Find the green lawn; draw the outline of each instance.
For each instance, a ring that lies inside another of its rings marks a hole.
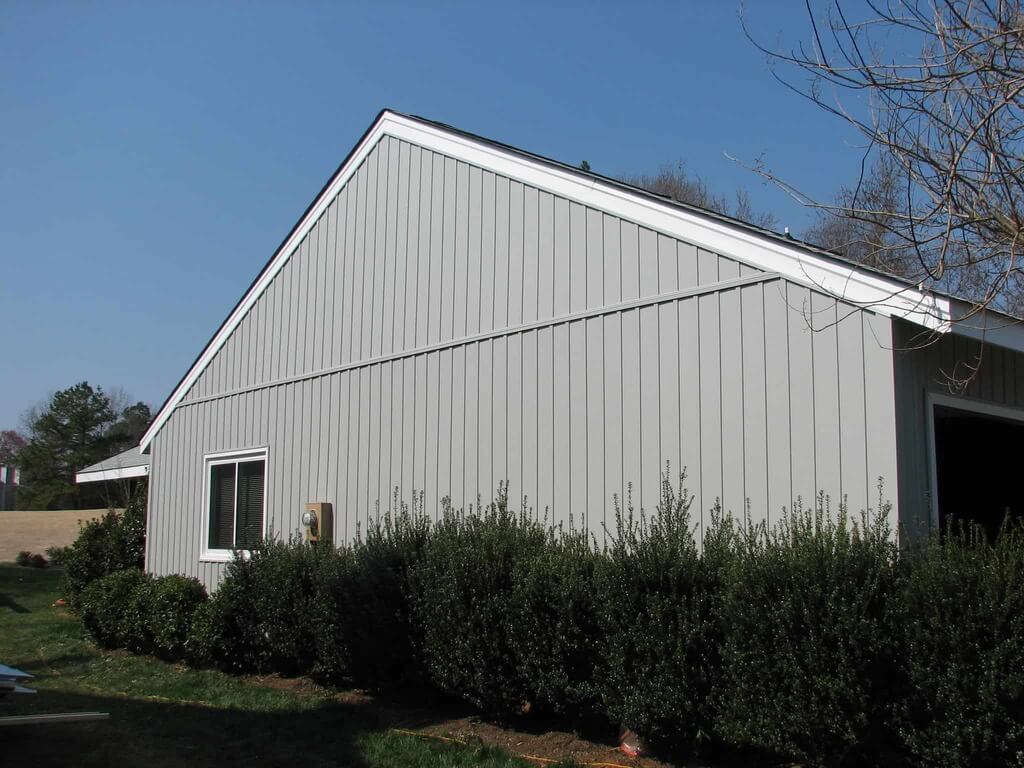
[[[57,572],[0,565],[0,661],[36,675],[31,684],[39,694],[13,697],[0,701],[0,715],[82,711],[109,711],[109,721],[59,725],[12,726],[0,728],[0,765],[144,766],[148,768],[217,766],[380,766],[386,768],[520,767],[530,765],[492,748],[451,745],[395,733],[364,708],[339,702],[330,692],[308,686],[299,691],[279,689],[212,671],[200,671],[141,657],[100,651],[91,643],[77,619],[64,609],[51,607],[57,596]]]

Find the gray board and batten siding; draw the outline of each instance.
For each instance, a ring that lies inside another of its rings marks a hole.
[[[303,503],[322,500],[334,504],[336,541],[348,540],[390,506],[394,487],[407,499],[422,490],[428,515],[436,516],[446,495],[456,508],[491,499],[500,481],[548,520],[588,527],[600,540],[630,482],[635,507],[653,509],[666,463],[674,474],[685,466],[695,520],[703,524],[717,498],[726,510],[771,520],[798,495],[809,500],[819,488],[857,510],[877,503],[877,478],[897,479],[891,321],[762,270],[398,138],[384,136],[350,178],[153,438],[147,568],[156,573],[187,573],[214,587],[223,564],[201,561],[205,455],[238,449],[267,448],[267,529],[284,537],[297,530]]]

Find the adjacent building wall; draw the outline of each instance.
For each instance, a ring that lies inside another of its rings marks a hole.
[[[951,333],[937,338],[910,323],[894,320],[894,348],[899,478],[899,498],[902,526],[906,535],[917,541],[935,525],[931,511],[931,482],[930,435],[928,431],[928,392],[958,397],[973,401],[1024,408],[1024,355],[990,344],[985,344]]]
[[[405,500],[422,491],[427,513],[436,516],[446,495],[457,508],[491,498],[499,482],[508,481],[510,494],[550,520],[588,527],[600,542],[613,519],[613,497],[632,491],[634,506],[653,509],[666,463],[674,475],[685,466],[695,519],[702,524],[718,498],[726,510],[771,520],[798,495],[810,499],[819,488],[857,509],[875,502],[878,477],[896,478],[891,322],[747,265],[416,146],[386,137],[365,161],[153,440],[148,565],[154,572],[185,572],[215,585],[221,565],[200,563],[204,454],[235,449],[268,446],[267,511],[270,530],[284,536],[296,529],[304,501],[333,502],[337,540],[348,539],[389,506],[395,487]]]

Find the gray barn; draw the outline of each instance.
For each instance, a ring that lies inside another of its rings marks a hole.
[[[879,477],[904,535],[919,535],[937,523],[939,507],[963,494],[963,435],[970,434],[976,468],[993,476],[993,506],[1015,507],[1013,484],[1001,483],[994,445],[1024,420],[1024,331],[1004,317],[988,314],[957,323],[967,306],[847,263],[784,237],[428,121],[384,111],[343,163],[171,394],[140,444],[151,457],[147,568],[156,573],[185,572],[213,587],[233,548],[297,530],[305,502],[333,503],[336,541],[351,539],[368,518],[388,509],[396,486],[405,499],[422,490],[428,514],[436,514],[445,495],[458,507],[490,499],[500,481],[551,519],[589,527],[600,538],[629,482],[636,506],[653,507],[664,467],[686,468],[698,521],[719,498],[726,509],[770,520],[799,495],[809,500],[819,489],[857,509],[876,504]],[[958,366],[977,364],[981,366],[963,394],[951,395],[946,381]]]

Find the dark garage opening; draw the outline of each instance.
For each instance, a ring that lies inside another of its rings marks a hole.
[[[1024,422],[1004,419],[955,408],[935,406],[934,429],[939,520],[944,531],[950,519],[976,522],[983,526],[990,541],[994,540],[1007,513],[1016,519],[1024,515],[1024,484],[1017,452],[1024,443]]]

